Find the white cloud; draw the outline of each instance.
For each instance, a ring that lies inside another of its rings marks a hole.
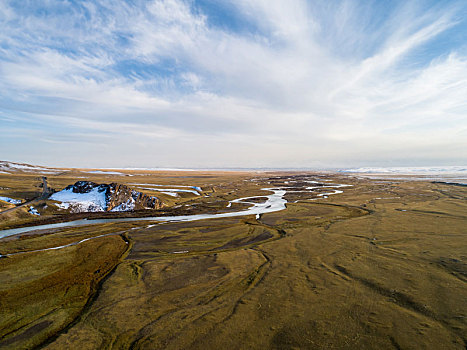
[[[465,150],[456,154],[456,161],[467,160],[466,130],[467,58],[457,46],[442,52],[436,38],[463,23],[455,17],[457,4],[429,9],[417,7],[412,3],[395,7],[377,26],[370,17],[377,9],[349,0],[321,7],[308,1],[231,1],[230,6],[252,31],[238,31],[214,25],[196,2],[177,0],[155,0],[146,2],[124,3],[111,7],[100,1],[84,1],[71,9],[46,16],[1,4],[0,17],[5,29],[0,36],[0,105],[10,119],[27,109],[27,116],[44,127],[51,126],[64,133],[70,128],[83,132],[96,129],[114,139],[135,140],[131,149],[167,166],[184,166],[186,155],[191,159],[187,166],[220,165],[255,165],[260,160],[271,166],[300,166],[341,162],[349,157],[360,163],[400,159],[430,162],[430,151],[441,159],[444,147],[446,160],[453,159],[452,148]],[[151,141],[173,153],[171,157],[144,153]],[[123,144],[114,143],[114,150],[130,157]],[[256,148],[258,155],[244,156],[245,149]],[[178,145],[191,145],[191,151],[181,150]],[[405,147],[405,155],[400,155],[401,144]]]

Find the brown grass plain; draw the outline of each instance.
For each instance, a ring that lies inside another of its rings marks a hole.
[[[348,184],[343,193],[323,198],[304,190],[289,194],[287,209],[263,215],[168,223],[152,226],[145,222],[118,222],[33,232],[0,239],[0,254],[20,253],[0,259],[0,349],[323,349],[465,349],[467,342],[467,187],[418,181],[372,180],[336,174],[193,172],[152,172],[142,175],[135,171],[124,176],[88,174],[74,170],[48,177],[49,185],[58,190],[75,181],[78,175],[98,183],[120,182],[125,183],[184,184],[203,187],[203,196],[165,198],[168,207],[159,212],[172,215],[239,210],[240,204],[226,208],[231,199],[248,196],[265,196],[262,187],[287,186],[287,179],[299,176]],[[36,224],[40,222],[72,220],[79,216],[60,213],[48,200],[40,217],[32,217],[24,207],[0,216],[0,229]],[[0,175],[1,194],[30,200],[41,193],[38,176],[28,174]],[[100,237],[61,249],[40,251],[36,250],[68,244],[96,236]],[[104,217],[109,213],[99,213],[94,217]]]

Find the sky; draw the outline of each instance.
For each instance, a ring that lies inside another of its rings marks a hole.
[[[467,1],[424,1],[224,0],[134,0],[130,1],[80,0],[0,0],[0,159],[46,165],[78,167],[283,168],[324,168],[370,166],[404,166],[467,165]]]

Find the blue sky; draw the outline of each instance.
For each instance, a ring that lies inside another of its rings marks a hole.
[[[5,1],[0,5],[0,159],[50,165],[104,167],[312,167],[467,165],[467,3],[463,1],[312,1],[289,0],[185,1],[181,0],[123,1]]]

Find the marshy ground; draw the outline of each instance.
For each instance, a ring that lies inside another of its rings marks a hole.
[[[203,187],[203,196],[168,198],[167,215],[238,210],[249,205],[228,202],[241,197],[266,195],[262,187],[288,187],[286,210],[265,214],[187,222],[152,223],[148,222],[120,222],[37,231],[0,239],[0,253],[9,257],[0,259],[0,349],[328,349],[466,349],[467,340],[467,188],[439,183],[366,179],[330,174],[191,173],[154,173],[140,178],[132,176],[131,181],[137,183],[189,184]],[[16,176],[2,175],[0,183],[10,197],[31,198],[41,193],[37,176]],[[35,223],[76,218],[45,209],[41,217],[31,217],[23,207],[0,217],[0,229]],[[62,188],[73,182],[73,174],[49,176],[50,187]],[[336,190],[325,187],[309,190],[305,187],[320,187],[308,181],[353,185],[341,188],[343,193],[325,195]],[[92,181],[110,181],[102,175],[92,175]],[[63,249],[40,250],[69,244]]]

